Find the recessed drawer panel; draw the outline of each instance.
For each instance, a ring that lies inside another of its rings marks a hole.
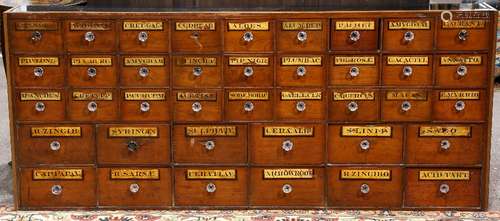
[[[167,53],[169,50],[169,30],[168,22],[160,20],[126,20],[121,23],[122,25],[120,35],[120,50],[127,52],[162,52]]]
[[[378,49],[378,19],[335,19],[332,21],[332,25],[331,44],[332,50],[374,50]]]
[[[384,85],[407,86],[409,85],[414,86],[431,86],[433,82],[432,76],[433,72],[432,60],[432,56],[428,55],[391,55],[387,56],[384,56],[384,63],[382,73],[382,80]]]
[[[77,87],[112,87],[116,85],[118,77],[116,71],[116,60],[114,56],[106,55],[75,55],[70,57],[68,72],[68,82],[70,86]]]
[[[29,90],[19,90],[16,94],[15,102],[16,108],[15,114],[18,120],[25,121],[60,121],[65,119],[65,91],[58,89],[51,89],[43,90],[37,89]]]
[[[118,100],[116,91],[109,89],[81,89],[79,90],[73,90],[70,95],[68,109],[68,115],[70,120],[77,121],[106,121],[117,120],[119,115]]]
[[[433,119],[447,121],[481,121],[486,119],[487,110],[486,93],[484,90],[455,90],[434,90],[433,93],[434,102],[433,107]]]
[[[490,41],[486,40],[490,35],[490,19],[470,18],[458,19],[456,14],[452,21],[444,22],[438,19],[437,40],[437,48],[440,50],[487,50]]]
[[[174,56],[173,75],[174,87],[220,87],[222,82],[222,73],[221,66],[222,68],[220,57],[216,56]]]
[[[329,106],[329,121],[336,121],[346,122],[355,121],[377,121],[379,118],[379,111],[380,107],[379,96],[379,91],[375,89],[333,89],[330,91]]]
[[[64,87],[65,78],[64,65],[64,60],[59,56],[56,55],[52,56],[18,56],[14,57],[13,73],[15,77],[16,86],[21,87]]]
[[[359,55],[355,56],[349,55],[338,55],[332,56],[332,59],[330,67],[330,73],[329,84],[330,86],[345,85],[378,85],[379,79],[379,55],[368,55]]]
[[[224,57],[224,81],[226,86],[242,86],[269,87],[273,86],[274,78],[274,57],[267,55],[231,55]]]
[[[324,98],[323,97],[323,91],[320,89],[296,89],[292,90],[278,90],[277,95],[275,106],[276,112],[276,118],[279,120],[298,120],[302,121],[313,120],[323,120],[326,114]]]
[[[434,29],[433,25],[434,25],[433,19],[429,18],[401,19],[384,19],[383,49],[389,51],[429,51],[433,49],[434,40]]]
[[[64,24],[66,30],[65,34],[66,48],[69,52],[113,52],[116,48],[116,40],[117,38],[115,30],[115,23],[110,20],[72,20],[68,21],[65,21]]]
[[[226,92],[225,115],[226,120],[237,121],[258,121],[273,120],[273,102],[274,97],[273,91],[261,89],[243,90],[232,89],[227,91]]]
[[[415,89],[411,90],[388,90],[383,92],[382,109],[381,108],[382,116],[382,120],[387,121],[426,121],[431,119],[431,100],[429,92],[426,90],[418,90]]]
[[[327,20],[319,20],[305,19],[301,20],[297,19],[289,19],[285,20],[279,21],[278,26],[279,24],[277,38],[280,39],[277,43],[278,51],[300,51],[317,52],[326,51],[328,47],[328,36],[329,26]]]
[[[170,120],[170,98],[168,90],[164,89],[124,89],[121,93],[121,113],[122,119],[126,121],[166,121]]]
[[[224,51],[248,51],[257,52],[273,51],[273,38],[274,22],[272,21],[255,18],[251,20],[231,20],[225,21],[224,46]]]
[[[189,51],[187,52],[207,51],[216,52],[222,50],[222,46],[221,33],[222,28],[219,26],[219,22],[215,20],[177,20],[172,22],[172,50],[175,52],[182,52]]]
[[[295,56],[297,55],[289,56],[282,56],[278,58],[280,63],[277,67],[276,76],[277,86],[316,86],[321,87],[325,85],[326,79],[326,75],[325,73],[326,69],[324,63],[324,57],[320,55],[305,55]]]
[[[436,56],[436,62],[437,66],[436,71],[436,84],[439,86],[464,87],[481,87],[487,85],[488,78],[487,61],[486,55],[482,54],[466,54],[462,55],[456,54],[452,54],[448,55],[444,55]]]
[[[10,36],[10,45],[13,51],[18,52],[61,52],[63,49],[61,25],[58,21],[52,20],[18,20],[9,23],[9,30],[12,30]]]
[[[174,120],[179,121],[220,121],[222,118],[222,109],[223,97],[222,91],[218,90],[194,90],[188,91],[185,90],[181,91],[174,91]]]
[[[167,56],[160,55],[156,56],[126,55],[122,57],[121,78],[121,86],[142,87],[170,87],[170,81],[169,60]]]

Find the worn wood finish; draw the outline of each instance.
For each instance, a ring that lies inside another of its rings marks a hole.
[[[38,31],[42,34],[42,38],[38,41],[34,41],[32,38],[35,30],[17,30],[15,23],[9,23],[7,30],[12,30],[9,44],[14,48],[16,48],[16,51],[27,53],[35,52],[60,53],[63,49],[63,35],[62,37],[63,29],[61,24],[55,20],[44,20],[50,22],[57,22],[55,29],[40,31]],[[23,20],[18,21],[35,21],[33,20]]]
[[[388,86],[431,86],[433,83],[433,71],[432,56],[430,55],[424,54],[419,56],[428,57],[429,61],[428,65],[410,65],[412,64],[404,65],[389,65],[387,60],[387,56],[383,56],[383,61],[384,63],[382,67],[382,84]],[[404,68],[411,68],[411,72],[409,75],[405,75]],[[403,55],[395,55],[391,54],[390,56],[405,56]]]
[[[224,107],[225,113],[225,118],[230,121],[269,121],[273,120],[273,111],[274,91],[270,90],[254,89],[250,90],[244,89],[232,89],[226,91],[226,99]],[[230,92],[247,92],[251,93],[260,92],[267,92],[268,96],[267,100],[255,100],[251,99],[243,100],[233,100],[228,97]],[[249,102],[252,104],[245,109],[245,105],[250,105]]]
[[[458,54],[452,54],[446,55],[436,56],[434,62],[437,67],[435,71],[436,85],[446,87],[482,87],[488,80],[488,76],[484,74],[487,70],[487,59],[485,54],[478,55],[472,54],[466,54],[462,55]],[[444,65],[440,63],[441,58],[446,57],[458,58],[462,57],[475,56],[480,56],[481,60],[481,64],[461,64],[459,63],[455,65]],[[465,66],[466,72],[464,76],[458,74],[460,66]]]
[[[378,41],[379,43],[378,34],[379,23],[378,19],[359,19],[357,18],[353,19],[332,19],[331,42],[331,47],[340,50],[352,50],[369,51],[373,51],[378,49]],[[344,30],[344,28],[337,28],[337,22],[373,22],[373,28],[366,28],[360,29],[358,27],[346,28],[349,30]],[[351,37],[352,32],[358,32],[359,39],[354,41]]]
[[[121,56],[121,67],[120,76],[119,76],[121,85],[127,87],[166,87],[170,86],[170,77],[171,79],[170,64],[169,57],[165,55],[152,56],[148,56],[133,54],[126,54]],[[164,59],[164,65],[160,66],[145,65],[145,64],[134,66],[129,66],[125,65],[124,58],[157,58],[160,57]],[[147,68],[148,71],[146,76],[141,75],[141,68]]]
[[[68,119],[72,121],[105,121],[116,120],[119,118],[118,111],[119,100],[117,91],[110,89],[75,89],[70,92],[72,94],[75,92],[80,92],[92,94],[93,93],[99,94],[104,93],[112,93],[112,100],[95,100],[91,98],[87,100],[76,100],[70,96],[68,103]],[[90,111],[89,108],[92,102],[97,103],[95,111]]]
[[[169,34],[170,30],[168,22],[164,22],[160,20],[125,20],[122,24],[120,29],[120,39],[119,37],[120,45],[120,50],[124,52],[133,52],[131,53],[140,52],[162,52],[169,51],[169,44],[165,43],[169,41]],[[126,30],[124,27],[124,22],[161,22],[162,26],[162,30]],[[147,37],[145,41],[143,42],[139,39],[139,35],[143,33],[140,32],[145,32]]]
[[[68,84],[74,87],[112,87],[116,86],[118,81],[117,66],[118,66],[117,61],[115,56],[109,55],[75,55],[69,57],[67,72]],[[111,66],[97,66],[92,64],[84,65],[73,65],[71,60],[76,58],[79,59],[86,58],[90,59],[95,58],[111,58]],[[88,73],[93,69],[95,69],[94,75]]]
[[[223,69],[224,85],[228,87],[270,87],[274,86],[274,57],[269,55],[261,54],[246,54],[242,55],[233,54],[224,57],[224,65]],[[229,58],[238,58],[240,57],[256,57],[260,58],[263,57],[268,59],[268,64],[266,65],[249,64],[237,65],[229,65]],[[250,76],[245,75],[245,68],[251,68],[252,72]]]
[[[340,55],[332,56],[331,58],[329,76],[329,86],[339,85],[346,86],[360,86],[379,85],[379,56],[376,54],[366,54],[354,55]],[[371,64],[337,64],[335,61],[336,57],[350,57],[355,58],[361,56],[374,57],[374,62]],[[351,75],[351,69],[356,67],[359,71],[358,75]]]
[[[116,36],[117,38],[116,28],[112,20],[70,20],[64,22],[63,25],[65,32],[66,37],[65,42],[66,49],[70,52],[113,52],[116,48]],[[84,30],[71,30],[70,26],[72,22],[84,22],[91,23],[93,22],[106,24],[108,30]],[[95,35],[95,40],[91,41],[86,40],[85,36],[89,31]]]
[[[223,29],[219,23],[221,23],[218,20],[208,19],[206,20],[175,20],[171,21],[172,29],[171,43],[173,52],[217,52],[222,50],[221,33]],[[194,30],[176,30],[176,22],[189,22],[214,23],[215,27],[215,30],[204,29]]]
[[[274,27],[274,21],[267,19],[254,18],[251,20],[226,20],[224,23],[224,51],[231,52],[269,52],[273,51],[274,47],[274,43],[273,38],[275,28]],[[268,26],[268,30],[229,30],[230,23],[239,24],[252,23],[254,22],[267,22]],[[245,33],[251,33],[253,39],[247,42],[243,39]]]
[[[275,105],[275,115],[277,120],[286,121],[319,121],[324,119],[326,115],[325,111],[326,99],[325,92],[321,89],[295,89],[291,90],[277,90],[276,94]],[[321,100],[303,100],[299,99],[295,100],[281,100],[281,93],[285,91],[286,92],[321,92]],[[305,102],[305,109],[302,111],[297,110],[297,106],[299,102]]]
[[[174,101],[174,120],[181,121],[220,121],[222,118],[221,114],[222,114],[223,93],[219,90],[182,90],[174,90],[173,93],[172,98]],[[198,100],[191,101],[179,100],[177,99],[178,93],[182,93],[185,92],[208,93],[216,93],[216,100],[212,100],[204,101],[203,100],[197,101]],[[201,108],[199,112],[194,111],[193,107],[196,102],[201,103]]]
[[[170,112],[171,104],[169,90],[163,89],[151,88],[153,89],[127,89],[121,91],[121,99],[120,103],[121,111],[121,119],[125,121],[152,122],[153,121],[167,121],[171,120]],[[160,97],[156,100],[140,99],[128,100],[124,97],[126,93],[163,93],[164,97],[162,101]]]
[[[15,73],[15,80],[16,86],[21,87],[64,87],[65,81],[65,74],[64,70],[65,62],[61,56],[56,56],[59,60],[59,65],[55,66],[34,65],[26,66],[19,66],[19,59],[22,59],[18,56],[15,56],[12,60],[17,61],[12,69]],[[42,68],[43,72],[41,76],[34,75],[37,68]]]
[[[382,97],[383,95],[381,109],[382,117],[381,117],[383,121],[427,121],[431,119],[431,92],[426,90],[416,89],[418,90],[413,89],[409,90],[410,91],[416,91],[426,95],[427,98],[424,100],[410,100],[412,99],[404,100],[387,100],[387,91],[381,91]],[[410,102],[410,110],[404,111],[402,107],[404,102]]]
[[[222,62],[220,56],[207,56],[192,55],[188,56],[175,56],[173,59],[173,66],[172,71],[173,75],[173,87],[188,87],[197,88],[216,87],[220,87],[222,82],[221,70],[222,68]],[[207,65],[189,64],[185,64],[185,60],[190,58],[205,59],[216,58],[216,65]],[[200,69],[200,73],[196,74],[194,69]]]
[[[384,31],[382,46],[384,50],[391,51],[429,51],[433,49],[434,29],[434,20],[430,18],[408,19],[399,19],[396,18],[392,19],[384,19],[383,27]],[[399,29],[389,29],[389,22],[429,22],[430,25],[428,29],[423,28],[421,29],[413,29],[412,27]],[[413,39],[410,41],[405,41],[404,36],[407,32],[413,33]]]
[[[460,28],[444,29],[439,27],[442,27],[443,23],[442,21],[438,20],[438,28],[437,34],[436,45],[437,49],[442,50],[484,50],[488,49],[489,45],[489,41],[484,38],[489,35],[485,29],[464,28]],[[466,30],[468,34],[466,41],[461,41],[458,37],[458,33],[462,30]],[[496,23],[486,19],[485,24],[485,28],[492,23]]]
[[[19,111],[16,113],[19,120],[28,121],[40,121],[44,122],[61,121],[65,119],[65,101],[63,98],[65,94],[64,90],[58,89],[24,89],[16,91],[15,98],[15,103],[16,107]],[[61,100],[29,100],[21,101],[21,93],[30,93],[41,94],[50,93],[55,92],[61,94]],[[37,103],[42,103],[45,107],[39,111],[36,109]]]
[[[315,87],[324,87],[326,80],[326,58],[320,55],[287,55],[289,54],[277,57],[277,61],[276,65],[277,69],[276,74],[276,82],[278,86],[285,87],[302,87],[306,86]],[[321,65],[306,65],[302,64],[294,65],[283,65],[282,61],[283,57],[296,57],[300,58],[307,57],[317,57],[320,56],[321,58]],[[305,73],[302,75],[298,74],[301,68],[304,68]]]
[[[296,19],[278,20],[277,27],[277,38],[280,39],[277,43],[277,51],[296,52],[321,52],[325,51],[328,47],[328,37],[329,29],[328,20],[318,20]],[[287,25],[283,22],[311,22],[309,23],[317,22],[321,22],[321,28],[319,31],[318,29],[310,30],[307,27],[293,28],[295,30],[288,30],[282,26]],[[305,32],[306,36],[305,41],[300,41],[298,35],[299,37],[299,32]]]
[[[355,122],[363,122],[378,121],[379,119],[380,104],[379,91],[376,89],[372,89],[368,88],[364,89],[350,89],[336,88],[330,90],[328,95],[329,115],[329,121],[334,122],[338,121]],[[368,97],[357,99],[353,97],[349,97],[346,93],[357,93],[364,94]],[[351,106],[355,104],[357,108],[349,109],[350,105]]]

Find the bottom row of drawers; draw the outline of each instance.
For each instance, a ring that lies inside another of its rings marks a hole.
[[[20,168],[20,204],[22,209],[38,208],[113,207],[138,207],[159,208],[176,206],[183,207],[208,206],[234,206],[238,207],[255,206],[300,207],[326,207],[389,208],[435,207],[480,208],[481,170],[476,168],[413,168],[391,167],[323,167],[307,168],[257,167],[253,168],[241,167],[226,167],[208,168],[204,167],[156,168],[113,168],[73,167],[71,168]]]

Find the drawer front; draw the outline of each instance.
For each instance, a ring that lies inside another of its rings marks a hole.
[[[351,56],[353,55],[340,55],[332,56],[331,62],[330,69],[329,86],[346,85],[378,85],[379,81],[379,55],[372,55],[366,54],[368,55]]]
[[[76,55],[70,57],[68,72],[68,82],[70,86],[77,87],[112,87],[116,86],[118,77],[116,71],[116,60],[114,56],[106,55]]]
[[[224,46],[224,51],[248,51],[257,52],[272,51],[274,48],[273,42],[273,38],[274,22],[272,21],[255,18],[251,20],[229,20],[225,21]]]
[[[439,124],[437,125],[409,125],[407,129],[407,163],[450,164],[467,164],[472,165],[481,163],[481,158],[483,155],[483,150],[484,142],[482,138],[483,130],[483,125],[477,125],[449,124],[443,125]]]
[[[332,89],[329,94],[330,94],[329,103],[329,120],[332,121],[351,122],[352,121],[377,121],[379,118],[380,101],[379,100],[379,91],[375,89]]]
[[[171,174],[170,168],[98,168],[98,174],[99,182],[98,186],[99,202],[99,206],[104,207],[114,206],[123,207],[143,207],[147,206],[164,207],[168,207],[172,205]]]
[[[110,20],[71,20],[69,21],[65,21],[64,24],[66,30],[65,37],[65,41],[66,49],[70,52],[113,52],[116,48],[116,40],[115,23]]]
[[[433,93],[434,102],[433,107],[434,120],[453,121],[481,121],[486,119],[487,110],[487,105],[486,101],[487,97],[485,90],[435,90]]]
[[[174,107],[174,120],[179,121],[219,121],[223,118],[221,117],[222,109],[222,91],[218,90],[195,90],[187,91],[173,91]]]
[[[166,87],[170,86],[170,81],[169,60],[167,56],[160,55],[156,56],[146,56],[130,55],[126,55],[122,57],[121,76],[120,74],[121,82],[121,86],[138,87]]]
[[[97,140],[98,164],[105,164],[168,164],[170,161],[170,126],[163,124],[158,125],[148,124],[149,125],[141,124],[125,125],[114,124],[112,125],[97,125]]]
[[[55,55],[53,56],[15,56],[14,61],[13,70],[16,86],[21,87],[64,87],[65,78],[64,65],[64,60],[59,56]]]
[[[324,63],[324,57],[319,55],[309,56],[311,55],[303,56],[295,56],[297,55],[289,56],[278,56],[279,62],[279,66],[277,66],[276,80],[278,86],[314,86],[321,87],[325,85],[326,79],[326,69]]]
[[[430,92],[426,90],[387,90],[382,93],[383,98],[382,103],[382,107],[381,111],[382,115],[382,120],[387,121],[427,121],[431,119],[431,103]]]
[[[486,19],[457,19],[456,16],[453,20],[445,23],[438,19],[437,38],[437,48],[440,50],[484,50],[488,49],[489,41],[485,40],[490,35],[490,26],[491,28],[490,20]]]
[[[79,89],[71,91],[68,108],[68,115],[70,120],[77,121],[106,121],[117,120],[119,115],[118,100],[116,91],[111,89]]]
[[[201,167],[184,168],[180,167],[175,168],[175,206],[245,206],[247,203],[248,190],[247,189],[248,173],[246,168],[230,167],[209,168]]]
[[[328,35],[329,29],[328,20],[320,20],[306,19],[308,20],[300,19],[287,19],[278,22],[278,29],[277,38],[280,39],[277,43],[278,51],[307,51],[311,52],[313,51],[317,52],[326,51],[328,47]]]
[[[447,168],[416,168],[414,169],[407,169],[407,181],[405,193],[405,207],[444,207],[448,208],[465,207],[472,207],[476,208],[480,206],[481,171],[478,169],[469,169],[465,168],[461,169]]]
[[[128,52],[165,52],[165,53],[169,51],[169,27],[168,23],[161,20],[126,20],[121,23],[120,42],[120,50]]]
[[[486,55],[482,54],[467,54],[463,55],[457,54],[451,54],[449,55],[444,55],[436,56],[436,61],[437,66],[436,71],[436,84],[439,86],[464,87],[481,87],[487,85],[488,77],[487,72],[488,72]]]
[[[433,19],[429,18],[420,18],[418,19],[384,19],[383,47],[384,50],[393,51],[429,51],[433,49],[434,40],[434,34]]]
[[[222,47],[221,33],[219,32],[223,29],[220,26],[218,21],[214,20],[177,20],[171,22],[172,26],[172,33],[171,40],[172,50],[175,52],[187,52],[210,51],[212,52],[221,51]]]
[[[274,57],[266,55],[230,55],[224,57],[224,84],[227,86],[245,87],[249,86],[260,87],[272,87],[274,84]]]
[[[97,202],[95,186],[96,186],[96,173],[95,168],[85,167],[83,168],[26,168],[20,169],[20,207],[25,209],[32,208],[72,208],[83,207],[88,208],[95,207]]]
[[[14,52],[39,52],[46,53],[53,52],[51,53],[61,52],[63,49],[61,25],[58,21],[54,20],[16,20],[9,23],[9,30],[12,30],[9,38],[11,39],[10,44]]]
[[[409,85],[414,86],[430,86],[433,84],[433,80],[432,76],[433,72],[432,60],[432,56],[428,55],[413,55],[409,56],[405,55],[389,55],[383,57],[384,61],[384,65],[382,71],[382,80],[384,85],[407,86]]]
[[[174,56],[173,73],[173,77],[174,87],[193,87],[197,88],[202,87],[220,87],[222,82],[221,58],[218,56]]]
[[[301,207],[308,206],[324,206],[325,202],[324,191],[324,169],[320,168],[252,168],[250,176],[250,193],[249,197],[250,201],[250,206],[297,206]]]
[[[277,96],[275,104],[276,118],[279,120],[298,120],[302,121],[315,120],[324,120],[326,112],[325,108],[325,104],[323,96],[324,94],[321,89],[316,90],[312,89],[295,89],[293,90],[278,90],[276,96]]]
[[[247,125],[175,125],[173,131],[173,147],[174,161],[177,163],[218,163],[222,164],[227,163],[246,163],[247,159]]]
[[[378,50],[378,19],[366,19],[362,20],[358,19],[335,19],[332,21],[332,25],[331,44],[332,50]]]
[[[226,91],[226,100],[224,108],[225,110],[225,119],[232,121],[268,121],[273,119],[273,104],[274,98],[272,90],[266,90],[262,89],[258,90],[241,90],[232,89]]]
[[[166,121],[170,120],[170,98],[168,89],[126,89],[121,91],[121,115],[123,120],[128,121]]]
[[[374,163],[397,164],[402,162],[403,144],[403,127],[398,125],[329,125],[328,150],[329,163]]]
[[[58,89],[48,89],[46,90],[35,89],[31,90],[21,90],[17,91],[15,101],[16,109],[15,113],[18,120],[25,121],[61,121],[65,119],[65,91]]]
[[[250,156],[250,162],[253,164],[266,165],[285,164],[289,165],[298,164],[320,164],[324,162],[325,138],[325,130],[324,126],[320,124],[295,125],[287,124],[252,124],[250,128],[249,150]]]
[[[334,167],[327,169],[328,173],[328,202],[329,206],[338,207],[354,207],[358,208],[362,207],[379,208],[400,208],[402,205],[402,181],[403,173],[401,168],[395,167]]]
[[[95,157],[94,128],[90,125],[55,125],[22,125],[17,128],[18,138],[17,142],[19,145],[17,151],[19,164],[23,166],[27,166],[43,164],[91,164],[95,163]]]

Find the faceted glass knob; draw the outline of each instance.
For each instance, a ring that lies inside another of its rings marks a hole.
[[[291,185],[289,184],[284,184],[282,188],[283,193],[287,194],[291,193],[293,189]]]
[[[403,76],[406,77],[410,77],[412,75],[413,71],[412,67],[408,66],[404,66],[406,67],[403,67],[403,71],[401,72],[403,72]]]
[[[303,31],[301,31],[297,33],[297,40],[302,43],[306,41],[307,39],[307,32]]]
[[[31,40],[35,42],[40,41],[41,41],[42,37],[42,33],[39,31],[33,31],[31,36]]]
[[[97,103],[93,101],[92,101],[88,103],[87,107],[89,112],[93,112],[97,111]]]
[[[97,69],[93,67],[89,67],[87,70],[87,74],[90,78],[94,78],[97,74]]]
[[[62,186],[58,185],[53,185],[51,188],[51,192],[53,195],[57,195],[56,196],[61,194],[63,189]]]
[[[451,146],[451,144],[449,140],[441,140],[440,142],[440,146],[442,150],[448,150]]]
[[[370,192],[370,188],[368,184],[362,184],[360,187],[360,192],[363,194],[368,194]]]
[[[283,141],[282,145],[282,149],[287,152],[291,151],[293,149],[294,143],[290,140],[286,140],[284,141]]]
[[[139,70],[139,77],[140,75],[143,79],[144,78],[148,76],[150,71],[149,70],[147,67],[141,67]]]
[[[41,67],[36,67],[34,68],[34,72],[33,72],[35,77],[42,77],[44,73],[44,69]]]
[[[461,41],[466,41],[469,35],[468,31],[466,30],[460,30],[458,34],[458,39]]]
[[[133,152],[137,151],[139,147],[139,143],[135,141],[131,140],[132,141],[128,141],[127,145],[127,149],[131,152]]]
[[[213,183],[208,183],[206,186],[206,191],[209,193],[214,193],[216,190],[216,185]]]
[[[463,101],[457,101],[454,106],[456,111],[461,112],[459,111],[463,111],[465,108],[465,102]]]
[[[138,184],[134,183],[129,186],[129,191],[132,193],[138,193],[140,189],[140,186]]]
[[[411,103],[407,101],[404,101],[401,105],[401,110],[404,112],[406,112],[410,110],[411,108]]]
[[[448,184],[441,184],[439,187],[439,189],[440,193],[445,194],[447,194],[450,190],[450,188]]]
[[[351,112],[356,112],[358,110],[359,106],[357,103],[358,102],[353,101],[351,103],[350,101],[347,105],[348,110]]]
[[[457,68],[456,72],[459,77],[463,77],[467,74],[467,70],[468,71],[466,66],[460,65],[462,66],[457,67]]]
[[[251,77],[254,73],[254,71],[252,67],[245,67],[244,70],[244,75],[247,77]]]
[[[349,75],[353,78],[358,76],[360,73],[360,69],[357,67],[351,67],[349,71]]]
[[[150,109],[150,104],[147,102],[143,102],[140,104],[140,108],[141,112],[148,112]]]
[[[144,31],[140,31],[142,32],[139,32],[138,36],[138,40],[142,43],[145,43],[147,41],[148,37],[148,33]]]
[[[253,111],[254,107],[254,104],[250,101],[248,101],[244,103],[244,109],[246,112],[250,112]]]
[[[297,76],[302,77],[306,75],[306,68],[303,66],[299,66],[298,68],[297,66],[296,72]]]
[[[415,34],[411,31],[407,31],[406,33],[405,31],[403,38],[406,43],[409,43],[414,40]]]
[[[194,67],[192,72],[194,76],[198,77],[201,76],[202,72],[203,72],[201,67]]]
[[[360,38],[360,32],[358,31],[352,31],[349,36],[349,40],[353,42],[357,42]]]
[[[50,144],[50,149],[54,151],[56,151],[60,149],[61,147],[61,145],[59,141],[52,141]]]
[[[254,40],[254,36],[253,33],[248,31],[249,32],[246,32],[244,33],[242,38],[243,38],[244,41],[248,43]]]
[[[89,31],[90,32],[86,32],[84,36],[84,39],[88,42],[92,42],[94,41],[96,37],[94,33]]]
[[[44,112],[46,107],[44,103],[42,102],[37,102],[35,105],[35,110],[38,112]]]
[[[202,110],[202,106],[200,102],[194,102],[192,105],[192,110],[195,112],[200,112]]]
[[[370,142],[367,140],[362,140],[359,145],[362,150],[368,150],[370,147]]]
[[[300,112],[302,112],[306,110],[306,103],[302,101],[300,101],[296,103],[296,110]]]
[[[208,141],[207,141],[204,143],[205,149],[209,150],[213,150],[215,147],[216,146],[215,141],[210,140]]]

